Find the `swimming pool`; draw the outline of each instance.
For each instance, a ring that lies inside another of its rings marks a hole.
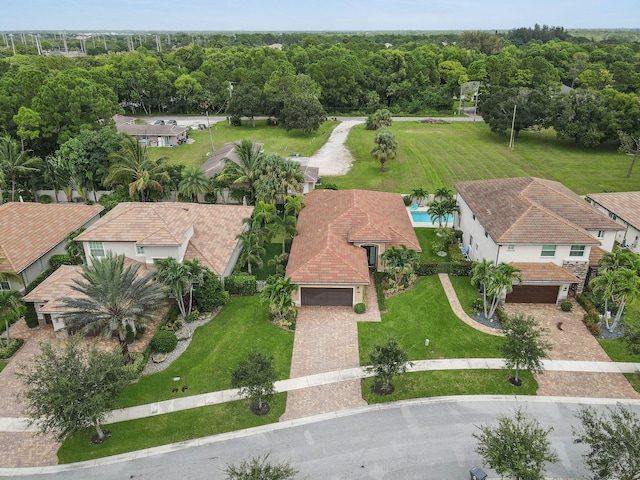
[[[414,222],[419,223],[434,223],[430,216],[428,212],[424,211],[411,211],[410,213],[412,218]],[[449,215],[446,221],[451,224],[454,218],[453,215]],[[444,224],[444,218],[443,221]]]

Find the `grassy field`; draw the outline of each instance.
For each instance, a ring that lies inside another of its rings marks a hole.
[[[59,463],[70,463],[104,457],[151,447],[198,438],[278,422],[280,416],[284,413],[286,402],[286,392],[276,395],[270,403],[271,407],[270,413],[264,416],[257,416],[250,412],[247,401],[238,401],[187,410],[103,426],[113,434],[109,440],[99,445],[92,445],[89,438],[96,430],[89,430],[76,434],[62,444],[58,452]]]
[[[326,122],[320,126],[318,131],[306,135],[299,130],[287,132],[285,129],[267,125],[265,121],[257,121],[255,129],[249,122],[244,122],[241,127],[233,127],[225,122],[218,123],[211,126],[214,146],[216,149],[225,143],[245,139],[264,144],[264,152],[269,153],[277,153],[283,156],[288,156],[295,153],[305,156],[309,156],[321,147],[328,139],[333,129],[339,122],[334,121]],[[205,162],[207,158],[207,152],[211,152],[210,140],[208,131],[194,130],[188,134],[194,143],[168,148],[148,148],[150,158],[168,157],[170,163],[179,163],[198,166]]]
[[[187,350],[166,369],[160,372],[142,377],[138,382],[127,386],[121,398],[121,406],[125,407],[170,399],[179,396],[192,395],[231,388],[231,372],[253,347],[274,357],[274,365],[280,379],[288,378],[289,374],[293,344],[293,332],[283,330],[269,322],[266,308],[261,305],[257,296],[251,297],[232,297],[229,302],[214,319],[197,329]],[[187,392],[172,393],[173,388],[188,386]],[[180,377],[180,382],[173,381],[173,377]]]
[[[437,230],[433,228],[414,228],[420,244],[422,251],[420,254],[420,260],[426,261],[449,262],[449,255],[443,257],[437,256],[432,247],[433,244],[436,239],[436,234]]]
[[[408,373],[393,380],[395,391],[390,395],[382,396],[372,393],[370,389],[374,381],[373,377],[362,380],[362,389],[363,397],[368,404],[387,402],[415,398],[457,395],[535,395],[538,385],[531,373],[527,371],[520,372],[519,377],[523,382],[520,387],[514,387],[507,379],[513,372],[505,370],[459,370],[455,371],[429,371]]]
[[[374,345],[384,343],[390,334],[398,338],[400,345],[409,355],[411,360],[449,358],[470,358],[479,357],[498,358],[497,346],[500,342],[501,338],[480,332],[462,322],[452,311],[447,300],[439,278],[434,275],[420,278],[417,283],[411,290],[387,299],[388,312],[382,314],[382,323],[358,323],[358,330],[360,359],[362,365],[367,364],[368,355]],[[425,338],[430,338],[430,347],[425,347]]]
[[[615,149],[590,149],[575,147],[571,142],[559,141],[551,131],[521,132],[515,143],[515,150],[508,149],[508,138],[490,132],[489,127],[482,122],[471,123],[427,124],[416,122],[395,122],[392,128],[398,143],[398,159],[387,162],[385,172],[380,172],[379,163],[371,158],[370,152],[373,146],[374,132],[365,130],[363,126],[357,126],[352,129],[346,144],[356,160],[348,175],[337,177],[323,177],[325,181],[335,182],[340,189],[355,188],[407,193],[416,188],[424,188],[431,192],[442,186],[451,186],[455,181],[527,176],[535,176],[559,181],[578,194],[611,191],[626,191],[637,190],[640,180],[640,168],[636,168],[631,178],[627,180],[626,175],[630,160],[628,156],[617,153]]]

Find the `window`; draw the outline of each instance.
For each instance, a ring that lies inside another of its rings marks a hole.
[[[600,239],[604,238],[605,232],[606,231],[600,230],[599,230],[597,234],[597,238]]]
[[[476,218],[475,214],[472,215],[472,216],[472,217],[475,222]]]
[[[546,257],[555,257],[556,245],[543,245],[542,248],[541,252],[541,256]]]
[[[617,220],[618,217],[614,214],[610,212],[609,213],[608,215],[611,219],[616,220]]]
[[[105,257],[104,249],[103,244],[102,242],[89,242],[89,248],[91,256],[96,258]]]
[[[10,285],[8,281],[0,281],[0,291],[3,290],[11,290]]]
[[[485,229],[484,231],[484,234],[485,238],[488,238],[488,233]]]
[[[507,245],[507,250],[510,251],[515,251],[515,245],[510,244],[512,245]]]
[[[139,255],[144,255],[145,253],[144,247],[142,246],[137,246],[136,244],[136,254]]]
[[[584,256],[585,250],[585,245],[572,245],[570,251],[570,256],[573,257],[580,257]]]

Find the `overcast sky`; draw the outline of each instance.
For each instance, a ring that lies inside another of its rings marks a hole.
[[[640,0],[634,0],[457,0],[180,0],[1,0],[0,31],[8,32],[22,30],[115,31],[128,30],[177,31],[369,31],[392,30],[504,30],[537,24],[570,28],[640,28]]]

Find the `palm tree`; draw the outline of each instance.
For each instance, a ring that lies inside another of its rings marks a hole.
[[[300,212],[305,205],[303,199],[304,201],[304,196],[302,195],[291,196],[289,195],[285,197],[285,203],[284,210],[285,214],[291,215],[297,218]]]
[[[0,163],[0,206],[3,202],[3,190],[6,184],[6,177],[2,167],[2,163]]]
[[[522,283],[522,271],[509,264],[502,262],[500,264],[496,265],[492,275],[489,280],[488,286],[488,292],[492,297],[491,307],[488,313],[488,318],[493,319],[496,310],[501,296],[504,293],[509,293],[513,291],[513,286],[514,282]]]
[[[68,328],[78,330],[85,335],[100,334],[107,338],[117,335],[125,363],[131,362],[126,339],[127,325],[135,332],[153,318],[158,310],[163,304],[167,294],[160,284],[153,281],[154,271],[139,276],[139,269],[137,265],[124,268],[124,256],[108,252],[104,258],[93,258],[91,266],[83,265],[82,270],[82,279],[76,279],[71,288],[81,295],[74,298],[62,298],[61,300],[67,311],[63,317]]]
[[[259,165],[264,156],[260,149],[253,144],[250,140],[242,139],[234,148],[234,152],[237,153],[239,164],[228,158],[224,158],[225,164],[222,172],[218,178],[223,181],[228,182],[237,186],[246,186],[249,192],[249,203],[253,204],[255,200],[255,183],[259,176]]]
[[[609,270],[615,270],[619,268],[628,268],[635,271],[640,275],[640,256],[630,251],[618,248],[613,251],[605,253],[598,263],[599,269],[598,267],[599,274]]]
[[[297,234],[296,225],[296,218],[293,216],[284,214],[286,215],[280,216],[277,215],[272,218],[271,222],[268,227],[272,236],[282,235],[282,253],[285,253],[286,249],[285,243],[287,239]]]
[[[274,320],[279,322],[285,320],[295,320],[296,313],[292,297],[292,293],[297,289],[297,285],[291,283],[290,277],[286,279],[282,276],[278,275],[273,275],[268,278],[260,294],[260,301],[268,304],[270,312]]]
[[[277,214],[275,205],[261,201],[258,201],[255,206],[251,218],[245,219],[244,222],[249,224],[252,231],[256,234],[261,245],[266,241],[270,240],[272,233],[268,226],[268,225]]]
[[[240,265],[247,265],[247,270],[250,276],[252,273],[252,265],[256,265],[259,269],[263,266],[263,262],[262,258],[266,253],[265,249],[261,245],[255,232],[248,230],[236,236],[240,240],[240,244],[242,248],[242,252],[239,259]]]
[[[640,278],[635,271],[624,267],[613,270],[607,270],[602,274],[591,281],[591,284],[595,291],[601,292],[605,300],[605,325],[610,332],[615,330],[623,315],[627,300],[634,299],[640,295]],[[618,304],[618,310],[613,320],[613,322],[609,323],[609,317],[606,313],[608,308],[608,300],[611,299]]]
[[[67,160],[59,155],[50,155],[45,158],[43,174],[45,181],[49,183],[53,189],[56,202],[57,204],[59,202],[58,191],[70,186],[72,177],[72,171],[71,166]]]
[[[436,221],[441,228],[444,220],[446,221],[449,214],[447,209],[445,203],[440,201],[433,201],[435,202],[430,202],[427,211],[432,221]]]
[[[472,285],[482,287],[484,314],[485,318],[488,318],[487,301],[487,286],[495,268],[494,262],[483,258],[482,261],[474,263],[471,273],[471,281]]]
[[[610,328],[609,321],[610,319],[608,314],[609,310],[608,302],[613,297],[617,280],[616,274],[617,270],[610,269],[606,269],[598,276],[590,281],[590,285],[594,293],[596,293],[603,296],[604,302],[604,315],[607,328]]]
[[[29,151],[22,151],[17,141],[8,135],[6,135],[0,139],[0,168],[3,172],[5,177],[11,180],[11,201],[15,201],[15,192],[16,178],[20,175],[38,171],[42,161],[37,157],[31,157],[28,155]]]
[[[168,157],[162,157],[154,161],[148,157],[147,147],[140,144],[135,137],[128,137],[122,142],[121,151],[108,155],[116,161],[110,166],[104,182],[106,186],[121,184],[128,184],[130,197],[134,197],[135,194],[139,194],[142,202],[146,201],[145,193],[149,188],[161,193],[164,191],[163,183],[169,182],[170,178],[165,163]]]
[[[413,189],[410,195],[411,200],[417,202],[415,203],[419,204],[426,199],[429,195],[428,191],[426,189],[422,188],[415,188],[417,189]]]
[[[4,271],[0,270],[0,282],[15,282],[23,285],[23,280],[21,276],[13,272],[9,271]],[[6,258],[0,257],[0,265],[6,262]]]
[[[259,166],[258,178],[255,184],[256,194],[256,199],[269,203],[283,202],[286,195],[291,192],[297,192],[301,191],[304,181],[304,175],[299,163],[276,154],[269,154],[264,156],[263,160]]]
[[[190,197],[195,203],[198,203],[198,195],[208,193],[211,189],[211,185],[203,170],[195,166],[186,166],[182,173],[182,179],[177,187],[180,194],[186,197]]]
[[[459,207],[456,200],[452,196],[452,198],[445,199],[440,202],[442,205],[442,209],[445,215],[444,217],[445,223],[446,228],[448,224],[448,219],[455,213],[459,213],[460,211]]]
[[[183,319],[185,319],[191,314],[193,302],[193,292],[194,284],[202,281],[204,274],[204,267],[200,264],[198,258],[191,261],[184,261],[182,264],[172,257],[162,259],[157,259],[155,262],[157,267],[156,280],[168,287],[174,296]],[[188,295],[189,300],[188,304],[185,304],[185,297]]]
[[[441,201],[446,200],[453,199],[453,191],[450,189],[446,187],[441,187],[437,189],[436,189],[434,193],[434,200],[439,200]]]
[[[383,127],[378,129],[374,138],[376,146],[372,149],[371,154],[373,158],[379,161],[381,166],[380,170],[385,172],[385,164],[386,162],[395,158],[397,149],[397,142],[391,130],[387,127]]]
[[[10,340],[10,331],[9,327],[12,322],[23,315],[25,313],[26,309],[24,302],[22,301],[20,293],[16,290],[0,290],[0,318],[5,318],[6,336],[6,346],[9,346]]]

